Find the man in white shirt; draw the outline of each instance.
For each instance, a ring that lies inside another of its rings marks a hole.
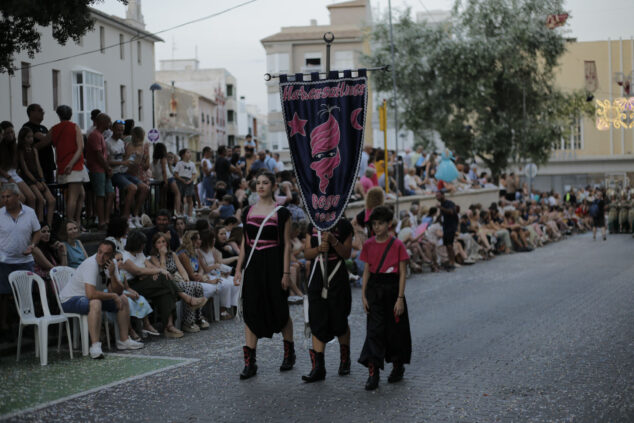
[[[274,153],[273,158],[274,156],[275,163],[276,161],[274,173],[276,173],[276,174],[285,170],[285,167],[283,162],[280,157],[280,154],[278,153]]]
[[[117,349],[121,350],[142,348],[143,344],[128,337],[130,317],[129,307],[127,298],[124,294],[120,295],[114,292],[105,292],[107,281],[106,272],[115,278],[118,272],[114,259],[115,245],[111,241],[105,240],[100,243],[96,254],[87,258],[76,270],[71,280],[60,292],[60,299],[64,312],[88,315],[88,323],[91,342],[90,352],[91,358],[98,359],[104,357],[101,349],[100,334],[102,311],[117,313],[117,320],[119,327],[120,339],[116,341]]]
[[[34,261],[31,252],[40,239],[40,225],[33,209],[21,203],[19,199],[19,187],[13,183],[5,183],[0,191],[2,201],[5,205],[0,210],[0,331],[3,332],[9,329],[7,317],[10,295],[12,291],[8,279],[11,272],[21,270],[33,271]]]

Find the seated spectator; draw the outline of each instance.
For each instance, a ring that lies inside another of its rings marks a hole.
[[[148,256],[153,247],[152,240],[156,233],[162,233],[167,241],[169,245],[170,250],[175,251],[179,249],[180,245],[179,237],[175,229],[169,226],[171,215],[167,209],[160,209],[155,219],[155,227],[146,232],[149,240],[144,251]]]
[[[238,179],[234,179],[234,195],[236,200],[241,208],[247,206],[248,206],[248,196],[247,194],[248,184],[245,178],[240,178]]]
[[[233,278],[230,277],[231,269],[224,265],[223,267],[223,260],[220,252],[214,248],[215,240],[215,232],[212,230],[204,230],[200,232],[200,241],[195,243],[194,246],[200,244],[197,249],[199,265],[206,274],[212,279],[216,278],[221,280],[217,283],[220,299],[221,319],[228,319],[233,317],[231,311],[233,307],[238,307],[238,299],[240,291],[240,286],[234,284]]]
[[[20,193],[20,201],[25,203],[29,207],[35,210],[37,207],[36,198],[31,189],[17,173],[18,163],[17,147],[13,125],[7,121],[0,122],[0,128],[3,132],[0,142],[0,183],[13,183],[18,186]]]
[[[398,239],[402,241],[406,248],[411,252],[409,265],[412,271],[416,273],[422,272],[421,264],[423,260],[423,253],[421,245],[418,243],[425,233],[423,232],[417,237],[414,236],[413,228],[411,226],[409,214],[405,211],[401,211],[402,218],[400,222],[400,230],[398,233]],[[414,171],[413,167],[411,170]]]
[[[172,280],[169,271],[154,264],[143,253],[143,247],[146,243],[146,236],[141,231],[134,231],[129,234],[126,244],[126,249],[123,254],[123,261],[122,268],[127,279],[129,286],[143,296],[154,302],[159,314],[165,336],[169,338],[179,338],[183,336],[183,332],[177,329],[173,323],[173,315],[176,300],[180,297],[191,310],[196,310],[202,307],[207,302],[207,298],[195,297],[186,293]]]
[[[204,297],[204,292],[202,284],[194,281],[190,281],[188,274],[177,255],[170,249],[164,234],[160,233],[156,233],[152,239],[151,262],[154,266],[162,269],[168,272],[170,276],[170,281],[174,284],[177,291],[181,291],[193,297]],[[201,308],[185,307],[183,315],[183,330],[190,333],[198,332],[202,329],[208,329],[209,323],[204,319]]]
[[[51,240],[51,230],[47,223],[42,223],[40,230],[40,239],[38,243],[33,249],[32,253],[35,263],[34,268],[34,272],[40,276],[47,284],[47,298],[54,298],[51,284],[50,271],[53,267],[60,266],[67,266],[67,259],[65,245],[61,242]],[[53,304],[55,301],[49,302],[51,311],[57,310],[57,304]]]
[[[125,295],[115,293],[112,284],[107,285],[106,272],[110,275],[115,275],[117,271],[116,263],[113,259],[115,247],[111,242],[105,240],[100,243],[96,254],[83,261],[77,268],[71,280],[60,293],[60,299],[63,310],[67,313],[76,313],[88,316],[88,323],[91,343],[90,350],[90,356],[94,359],[104,358],[101,348],[100,337],[102,311],[117,313],[117,320],[119,327],[120,338],[116,342],[118,350],[137,349],[143,348],[143,344],[128,338],[130,318],[129,304]],[[108,288],[108,292],[104,291]]]
[[[186,217],[177,217],[174,222],[174,229],[177,235],[179,245],[183,243],[182,242],[186,229],[187,226]]]
[[[88,258],[88,256],[84,247],[79,238],[80,233],[78,224],[74,220],[67,219],[62,224],[60,229],[59,238],[64,244],[67,256],[67,262],[69,267],[76,268],[84,261]]]
[[[138,293],[129,287],[126,276],[119,266],[123,264],[123,252],[116,252],[115,257],[118,267],[118,273],[114,275],[111,281],[119,285],[117,288],[113,287],[118,292],[122,291],[127,298],[130,312],[130,317],[142,320],[143,324],[142,334],[144,338],[148,335],[159,336],[159,333],[151,324],[148,316],[153,312],[152,308],[147,300]],[[130,324],[129,331],[129,336],[137,342],[141,339]]]
[[[239,256],[239,249],[236,250],[234,246],[229,241],[227,235],[227,231],[223,230],[223,226],[216,226],[216,237],[215,248],[221,252],[223,259],[228,259]]]
[[[224,223],[224,229],[227,236],[227,243],[232,247],[234,251],[239,251],[243,236],[243,229],[241,225],[236,217],[231,217],[226,219]],[[218,227],[217,230],[221,230],[221,227]]]
[[[291,218],[293,222],[302,222],[307,220],[306,215],[303,209],[300,205],[300,198],[299,193],[293,192],[291,197],[291,201],[286,205],[287,209],[291,212]]]
[[[116,252],[123,252],[125,249],[126,239],[128,232],[129,227],[128,225],[128,221],[118,216],[114,216],[112,220],[109,223],[106,233],[106,239],[114,243],[116,248]]]
[[[174,210],[177,216],[182,214],[181,194],[174,177],[173,178],[172,168],[168,161],[167,156],[168,156],[165,144],[159,142],[154,145],[152,162],[151,167],[154,181],[162,182],[160,194],[161,198],[161,206],[165,207],[167,203],[167,198],[169,192],[174,196]]]
[[[18,142],[17,147],[20,172],[25,182],[34,194],[36,202],[38,219],[44,222],[44,210],[46,206],[46,222],[50,229],[53,222],[53,218],[55,213],[56,201],[45,182],[43,171],[39,162],[39,157],[37,152],[33,146],[33,131],[27,127],[23,127],[18,134]]]
[[[236,213],[235,208],[233,204],[233,196],[228,194],[222,197],[222,201],[218,209],[218,216],[224,221],[230,217],[234,217]]]

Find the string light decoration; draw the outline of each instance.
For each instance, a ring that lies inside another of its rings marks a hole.
[[[595,114],[596,120],[596,128],[601,131],[609,130],[611,126],[616,129],[630,129],[634,128],[634,97],[626,98],[622,97],[616,99],[611,102],[610,100],[596,100],[596,110]]]

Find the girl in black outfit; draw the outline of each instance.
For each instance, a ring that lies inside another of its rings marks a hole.
[[[305,382],[309,383],[325,379],[326,372],[324,362],[325,344],[337,336],[340,344],[340,358],[339,375],[346,375],[350,373],[350,331],[347,320],[351,309],[351,291],[347,268],[344,262],[351,254],[353,229],[351,223],[343,217],[330,232],[323,232],[320,244],[317,230],[310,224],[308,228],[305,244],[305,258],[313,262],[312,278],[308,288],[309,310],[309,317],[313,348],[309,351],[312,364],[312,369],[309,375],[301,377]],[[317,257],[321,253],[326,253],[329,284],[326,285],[326,298],[323,298],[324,278],[321,262]]]
[[[257,191],[259,198],[257,203],[243,211],[244,233],[233,283],[239,284],[244,271],[244,279],[242,289],[243,314],[245,325],[246,344],[243,348],[245,366],[239,378],[248,379],[257,373],[256,356],[257,339],[264,337],[271,338],[274,333],[282,332],[284,340],[284,359],[279,371],[291,370],[295,362],[295,355],[293,339],[293,326],[289,314],[287,290],[290,284],[290,214],[286,208],[280,207],[265,223],[256,246],[255,242],[258,231],[267,216],[277,208],[273,194],[275,183],[275,177],[269,170],[259,174],[257,178]],[[248,264],[252,248],[256,249]]]

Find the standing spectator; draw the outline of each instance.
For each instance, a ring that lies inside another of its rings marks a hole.
[[[106,286],[107,280],[106,270],[112,278],[118,273],[114,258],[115,246],[109,241],[104,240],[99,244],[97,253],[84,261],[76,270],[71,280],[60,293],[60,298],[63,310],[67,313],[76,313],[88,316],[88,324],[91,342],[90,353],[91,358],[96,359],[104,358],[99,340],[101,323],[102,311],[117,313],[117,320],[120,331],[120,338],[116,342],[118,350],[137,349],[143,348],[143,344],[128,337],[130,318],[130,314],[128,301],[126,295],[114,293],[111,285]],[[104,292],[107,287],[109,292]]]
[[[187,149],[183,149],[178,152],[181,159],[178,161],[174,169],[174,176],[177,182],[180,191],[183,197],[183,214],[188,216],[193,221],[195,191],[194,184],[195,165],[191,161],[191,152]]]
[[[250,175],[254,175],[259,171],[264,168],[266,168],[265,162],[266,158],[266,152],[264,151],[259,151],[257,157],[259,158],[253,162],[250,168]]]
[[[92,189],[95,199],[95,207],[100,230],[104,230],[108,225],[110,216],[114,200],[114,188],[111,181],[112,169],[108,161],[108,155],[107,146],[103,134],[111,125],[111,121],[108,115],[101,113],[94,119],[95,127],[88,137],[86,147],[86,157]]]
[[[274,173],[275,173],[276,162],[275,159],[271,156],[271,152],[269,150],[265,150],[266,155],[265,164],[266,168],[270,171]]]
[[[232,173],[240,174],[240,170],[236,167],[232,165],[227,157],[227,153],[230,152],[225,146],[220,146],[217,152],[217,156],[214,169],[216,173],[217,180],[225,183],[227,188],[227,194],[233,194],[232,189]]]
[[[136,195],[134,198],[133,220],[138,228],[143,227],[141,221],[141,215],[145,201],[150,191],[149,187],[144,181],[146,178],[145,173],[149,166],[149,144],[144,143],[145,133],[143,128],[136,126],[131,131],[131,141],[127,144],[125,148],[128,165],[125,177],[131,182],[136,185]]]
[[[373,149],[371,145],[364,145],[363,149],[361,153],[361,160],[359,172],[359,175],[363,176],[367,172],[365,172],[368,167],[368,163],[370,159],[372,153],[372,149]]]
[[[18,159],[21,173],[29,187],[32,191],[36,198],[38,219],[42,222],[44,221],[44,208],[46,205],[46,220],[49,227],[52,225],[56,203],[55,199],[45,183],[42,169],[39,162],[39,157],[36,151],[33,147],[33,133],[31,129],[27,127],[23,127],[18,134]]]
[[[603,199],[603,194],[601,190],[597,190],[595,199],[590,207],[589,213],[593,220],[592,229],[593,227],[593,240],[596,240],[596,236],[597,228],[601,228],[602,233],[602,237],[605,242],[606,238],[605,211],[605,202]]]
[[[106,140],[109,164],[112,166],[112,184],[119,189],[120,194],[120,198],[123,197],[122,193],[126,193],[123,207],[121,207],[121,216],[129,221],[129,226],[136,229],[139,225],[131,219],[130,213],[137,191],[137,183],[141,183],[136,178],[128,177],[127,173],[127,168],[130,163],[128,159],[125,155],[126,148],[122,137],[124,124],[124,120],[116,120],[112,126],[112,136]]]
[[[274,153],[273,155],[276,165],[275,163],[275,167],[274,171],[276,174],[285,170],[285,167],[283,162],[280,157],[280,154],[278,153]]]
[[[15,183],[18,187],[21,193],[21,200],[24,200],[27,206],[35,209],[37,204],[35,196],[29,187],[17,173],[18,161],[17,152],[17,148],[13,126],[10,122],[4,121],[0,123],[0,129],[2,129],[2,137],[0,143],[0,183]]]
[[[181,215],[181,194],[179,190],[175,179],[173,175],[171,166],[168,162],[168,154],[165,144],[159,142],[155,144],[153,151],[153,159],[151,167],[153,176],[156,181],[162,181],[161,192],[161,203],[163,207],[167,204],[167,194],[171,191],[174,197],[174,210],[177,215]]]
[[[44,174],[44,178],[47,184],[55,184],[55,169],[56,171],[55,155],[51,143],[51,139],[47,137],[48,129],[40,123],[44,120],[44,112],[42,108],[39,104],[30,104],[26,110],[29,121],[22,126],[32,129],[34,136],[34,147],[38,152],[39,158]]]
[[[209,205],[209,199],[214,199],[214,183],[212,174],[213,166],[211,161],[212,151],[209,146],[205,146],[202,151],[203,157],[201,161],[201,171],[203,178],[202,185],[203,183],[203,197],[201,200],[204,205]]]
[[[19,189],[15,183],[7,183],[2,186],[0,193],[4,207],[0,208],[0,258],[0,331],[4,332],[9,329],[8,322],[9,297],[11,290],[8,279],[11,272],[19,270],[34,271],[34,260],[32,254],[34,248],[40,241],[40,225],[33,209],[21,203],[19,199]]]
[[[451,271],[451,270],[455,269],[455,260],[454,247],[453,247],[455,235],[457,231],[459,221],[456,209],[456,205],[451,201],[445,198],[444,192],[440,191],[436,193],[436,197],[439,203],[439,208],[442,216],[443,238],[443,243],[447,250],[448,260],[449,262],[447,270]]]
[[[79,126],[70,120],[72,116],[72,110],[69,106],[61,105],[55,110],[61,122],[52,127],[49,135],[56,149],[57,167],[58,173],[57,178],[57,182],[62,185],[67,185],[66,200],[66,216],[78,222],[81,222],[81,213],[84,202],[85,194],[83,184],[90,181],[88,174],[84,166],[84,159],[83,152],[84,146],[83,135]],[[43,167],[44,165],[41,154],[40,156],[40,161]]]

